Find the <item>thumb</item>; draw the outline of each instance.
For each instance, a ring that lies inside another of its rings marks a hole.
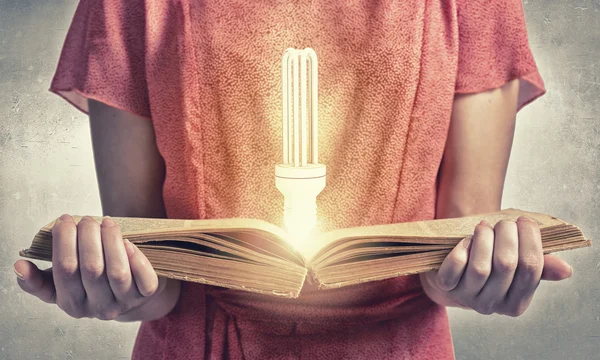
[[[53,281],[51,268],[44,271],[40,270],[36,265],[29,261],[23,260],[18,260],[14,265],[14,270],[17,277],[17,281],[22,290],[37,297],[41,300],[48,303],[55,303],[55,287]]]
[[[573,268],[566,262],[558,257],[554,255],[546,254],[548,255],[544,255],[544,266],[542,274],[542,280],[554,281],[558,281],[566,279],[570,277],[573,272]]]

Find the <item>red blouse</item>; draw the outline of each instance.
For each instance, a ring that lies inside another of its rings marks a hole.
[[[320,229],[325,230],[341,227],[430,219],[435,217],[436,179],[446,140],[455,93],[471,93],[496,88],[513,79],[521,79],[519,109],[545,92],[529,47],[521,0],[275,1],[205,1],[81,0],[68,34],[51,89],[86,113],[88,97],[151,119],[155,129],[158,148],[166,163],[164,198],[169,218],[255,217],[281,225],[283,199],[274,186],[274,166],[281,158],[281,128],[280,57],[287,47],[313,47],[319,58],[319,158],[328,167],[327,186],[318,198]],[[454,359],[446,310],[432,302],[423,292],[417,276],[408,276],[323,292],[306,287],[298,300],[287,300],[185,282],[178,305],[167,317],[141,325],[132,358],[138,359]]]

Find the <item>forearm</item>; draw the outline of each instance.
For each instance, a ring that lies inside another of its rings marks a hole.
[[[116,109],[95,101],[89,101],[90,123],[96,170],[103,214],[116,217],[166,218],[166,213],[163,198],[162,189],[165,177],[165,163],[158,150],[152,122],[147,119]],[[175,307],[180,295],[180,281],[160,277],[157,292],[143,304],[118,317],[117,321],[147,321],[157,319],[166,315]]]
[[[436,218],[451,218],[496,211],[500,209],[505,179],[511,151],[515,127],[516,107],[519,85],[519,81],[512,81],[500,88],[477,94],[461,95],[455,98],[447,141],[439,172],[436,209]]]
[[[439,171],[435,217],[439,219],[460,217],[497,211],[501,208],[501,203],[505,179],[513,140],[516,111],[516,101],[518,94],[518,81],[512,81],[501,88],[482,93],[457,96],[454,102],[451,122],[444,154]],[[447,295],[428,282],[425,275],[421,274],[421,282],[427,295],[438,304],[446,306],[459,306],[448,299]]]
[[[501,207],[501,197],[503,190],[503,179],[498,179],[489,185],[484,194],[476,189],[469,191],[460,189],[460,186],[453,186],[450,181],[440,183],[438,190],[435,219],[441,219],[454,218],[467,216],[498,211]]]

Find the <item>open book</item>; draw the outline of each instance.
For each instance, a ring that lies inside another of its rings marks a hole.
[[[341,229],[319,234],[317,242],[321,247],[308,259],[289,243],[289,238],[284,230],[272,224],[260,220],[236,218],[230,219],[192,220],[125,218],[112,218],[120,227],[124,237],[135,243],[147,257],[159,275],[182,280],[290,298],[298,297],[305,280],[326,289],[379,280],[437,269],[451,249],[462,239],[472,234],[476,225],[484,219],[494,226],[500,219],[513,221],[523,214],[540,224],[544,254],[559,251],[591,246],[579,228],[552,216],[513,209],[507,209],[499,212],[460,218],[380,225]],[[29,249],[20,251],[20,255],[27,258],[52,261],[52,221],[37,233]],[[75,217],[76,222],[82,217]]]

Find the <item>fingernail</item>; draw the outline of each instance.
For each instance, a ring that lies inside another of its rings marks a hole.
[[[486,221],[485,219],[481,221],[478,225],[484,226],[491,227],[491,226],[488,221]]]
[[[64,214],[59,217],[60,222],[61,221],[69,221],[74,222],[74,220],[72,216],[68,214]]]
[[[128,239],[124,239],[124,244],[128,257],[130,257],[134,254],[135,250],[135,249],[133,245]]]
[[[100,224],[104,227],[112,227],[116,226],[115,222],[112,220],[110,216],[104,216],[103,219],[102,224]]]
[[[86,216],[88,215],[84,216],[83,216],[81,220],[91,221],[95,220],[90,216]]]
[[[570,278],[573,276],[574,271],[573,267],[570,267],[571,271],[569,276],[567,277]]]
[[[14,271],[17,277],[21,280],[25,280],[23,274],[19,273],[16,269],[17,268],[13,268]]]
[[[536,222],[531,219],[525,216],[520,216],[517,220],[517,221],[528,222],[534,223]]]

